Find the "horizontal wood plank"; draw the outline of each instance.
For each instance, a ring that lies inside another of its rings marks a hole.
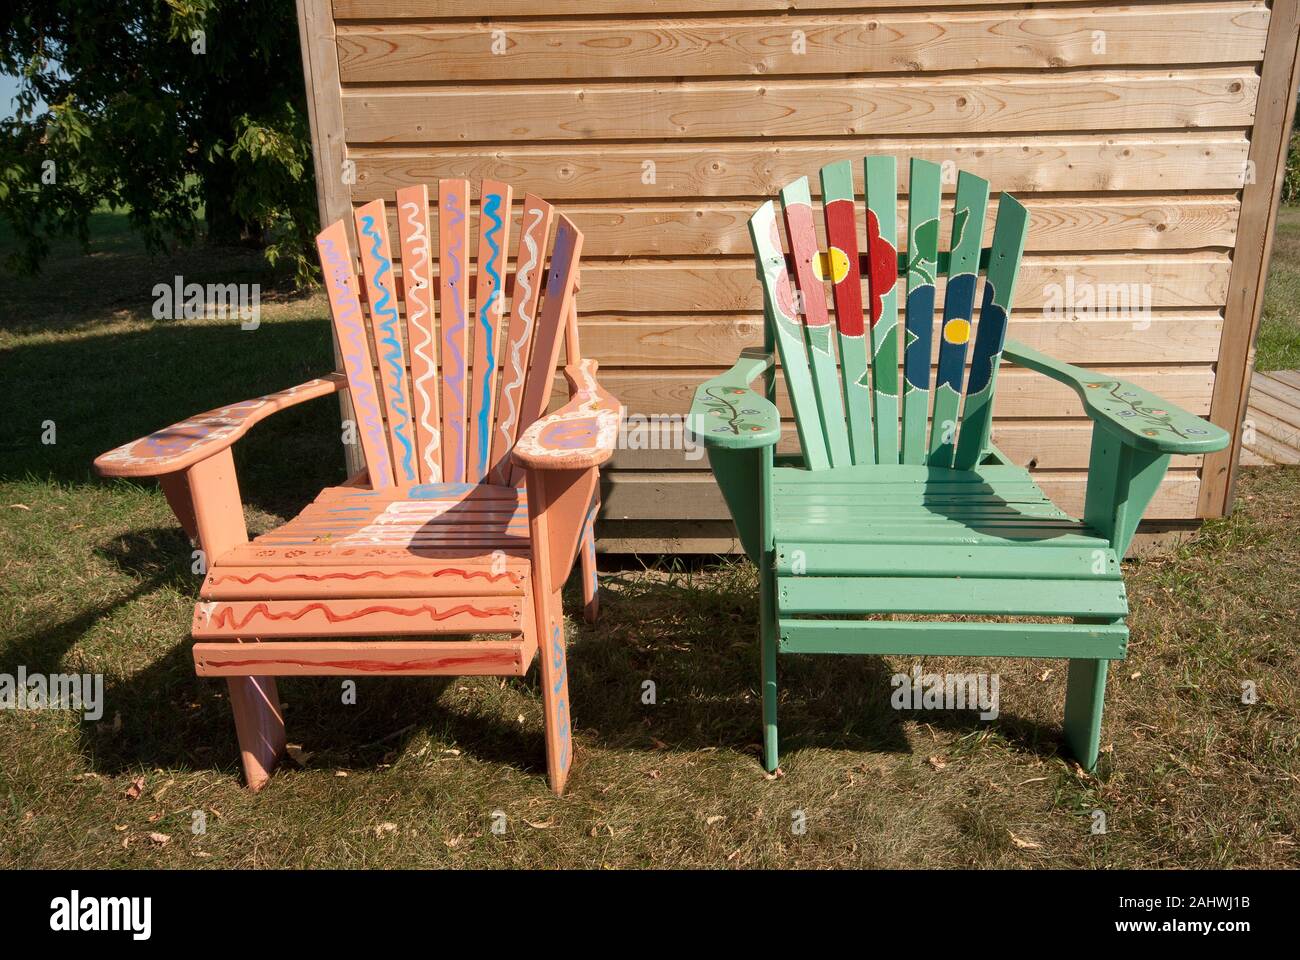
[[[1000,69],[1083,67],[1108,65],[1228,63],[1259,60],[1263,54],[1269,12],[1262,2],[1207,4],[1180,11],[1175,3],[1126,7],[1024,9],[1009,17],[1003,10],[921,12],[901,11],[771,18],[704,17],[669,20],[589,20],[343,25],[337,33],[341,82],[440,82],[530,79],[565,80],[593,78],[739,76],[935,71],[967,68]]]
[[[448,143],[553,140],[633,140],[640,139],[851,135],[942,134],[974,127],[991,132],[1045,131],[1063,128],[1115,130],[1249,126],[1253,119],[1259,79],[1253,69],[1232,67],[1197,70],[1115,71],[822,80],[815,83],[782,80],[659,83],[533,85],[528,87],[354,88],[343,91],[344,124],[352,143]]]
[[[394,641],[365,643],[332,641],[263,642],[257,643],[221,642],[202,642],[194,645],[193,654],[197,676],[359,676],[373,674],[420,676],[525,675],[536,649],[535,641],[530,637],[513,640],[412,642]]]
[[[1160,360],[1167,363],[1186,362],[1208,363],[1215,360],[1223,321],[1221,311],[1208,309],[1197,311],[1154,311],[1147,317],[1123,318],[1071,313],[1059,318],[1045,318],[1041,311],[1025,310],[1012,313],[1008,335],[1027,345],[1081,366],[1151,361],[1153,341],[1161,343]],[[744,348],[762,344],[761,313],[745,315],[629,316],[584,315],[580,327],[584,354],[599,359],[602,366],[699,366],[730,363]],[[931,360],[936,360],[939,339],[935,336]]]
[[[1017,197],[1030,211],[1030,227],[1026,247],[1028,251],[1184,250],[1201,247],[1232,247],[1236,237],[1238,206],[1235,196],[1154,196],[1128,197],[1101,194],[1084,197]],[[751,255],[747,221],[759,204],[754,198],[720,201],[649,201],[637,204],[581,202],[564,204],[564,213],[584,232],[584,249],[589,257]],[[985,224],[984,245],[989,245],[998,204],[994,198]],[[900,235],[906,234],[907,200],[900,198],[898,209]],[[817,217],[814,224],[821,248],[825,249],[824,223]],[[952,215],[951,197],[941,205],[941,216],[946,223]],[[436,235],[438,218],[436,204],[430,204],[431,232]],[[515,204],[513,233],[519,231],[523,205]],[[390,235],[397,235],[396,212],[388,210]],[[858,202],[857,223],[865,223],[865,206]],[[939,249],[947,250],[949,237],[943,236]]]
[[[682,197],[765,197],[774,195],[788,182],[831,163],[868,154],[888,154],[950,164],[989,180],[994,191],[1028,194],[1051,191],[1162,191],[1174,183],[1188,191],[1239,190],[1246,180],[1249,140],[1241,132],[1201,131],[1130,134],[1051,133],[1017,136],[970,135],[965,126],[939,141],[874,136],[815,140],[773,140],[759,143],[513,144],[490,148],[361,146],[350,129],[348,156],[356,165],[356,183],[351,186],[354,203],[392,197],[397,189],[442,178],[502,178],[555,202],[607,198],[630,200]],[[900,189],[907,190],[908,164],[899,165]],[[956,185],[942,182],[943,192],[952,194]],[[819,190],[816,177],[811,178],[814,194]]]

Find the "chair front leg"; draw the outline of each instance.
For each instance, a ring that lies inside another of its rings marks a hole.
[[[229,448],[188,468],[182,482],[173,482],[167,497],[184,524],[183,512],[171,498],[184,493],[189,499],[180,499],[181,507],[192,515],[206,567],[222,554],[248,540],[232,454]],[[271,677],[228,677],[228,687],[247,786],[254,791],[261,789],[285,752],[286,734],[275,680]]]
[[[599,614],[598,576],[594,540],[594,526],[600,503],[598,493],[593,496],[591,506],[586,517],[580,550],[582,584],[584,607],[584,618],[587,623],[595,623]]]

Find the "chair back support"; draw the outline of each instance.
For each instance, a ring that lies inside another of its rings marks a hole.
[[[362,279],[357,278],[343,220],[337,221],[317,235],[317,245],[336,335],[356,414],[355,431],[374,487],[408,487],[428,483],[518,483],[521,477],[508,456],[518,436],[547,410],[563,335],[569,364],[579,361],[575,299],[583,236],[566,217],[559,215],[545,283],[553,207],[529,193],[523,200],[514,272],[507,258],[513,215],[511,186],[485,179],[475,211],[468,180],[439,181],[437,248],[430,227],[429,188],[422,184],[397,191],[395,215],[399,260],[393,258],[387,205],[379,198],[354,211]],[[470,258],[471,218],[477,218],[477,257]]]
[[[807,468],[814,470],[860,463],[915,464],[971,469],[988,446],[993,393],[1028,223],[1026,208],[1007,193],[1000,197],[991,248],[981,249],[990,186],[984,179],[962,172],[958,176],[947,250],[940,251],[941,166],[914,158],[909,167],[907,246],[900,254],[897,236],[897,171],[894,157],[866,157],[863,164],[864,206],[858,206],[850,160],[828,165],[820,171],[825,251],[820,247],[808,177],[800,178],[779,191],[788,255],[784,250],[774,202],[765,202],[749,221],[764,298],[766,320],[777,348]],[[937,287],[941,277],[945,283],[935,391],[930,390]],[[905,278],[905,305],[901,357],[898,312],[900,277]],[[975,341],[963,407],[959,413],[967,353],[973,330]],[[985,278],[977,330],[973,317],[977,279],[982,270]],[[827,303],[835,305],[834,337]],[[859,208],[865,230],[858,233]]]

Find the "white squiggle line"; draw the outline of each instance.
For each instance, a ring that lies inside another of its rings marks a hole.
[[[415,347],[415,351],[426,363],[426,372],[414,380],[414,388],[422,401],[420,412],[420,426],[430,438],[423,452],[423,458],[432,482],[441,482],[441,462],[434,455],[440,444],[439,429],[428,421],[428,416],[433,406],[432,400],[424,385],[433,378],[436,368],[436,364],[429,349],[433,342],[432,323],[424,325],[422,342]],[[421,263],[428,253],[427,238],[424,223],[418,218],[419,206],[413,202],[408,202],[402,208],[413,231],[411,239],[416,262]],[[409,268],[417,290],[429,289],[429,278],[420,276],[414,264]],[[424,318],[427,311],[418,298],[419,310],[418,315],[408,316],[408,327]]]
[[[518,315],[523,324],[523,332],[513,346],[511,356],[514,379],[503,387],[502,396],[508,406],[508,414],[499,419],[498,431],[508,444],[510,437],[510,429],[514,423],[518,412],[515,394],[524,377],[522,351],[529,341],[529,335],[534,319],[522,307]],[[522,239],[528,251],[529,259],[516,273],[518,287],[523,288],[516,291],[516,301],[526,305],[534,292],[528,277],[538,261],[539,247],[532,233],[543,219],[543,210],[534,210],[535,220],[526,229]]]

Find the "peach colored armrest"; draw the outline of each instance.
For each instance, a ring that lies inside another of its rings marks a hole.
[[[621,404],[600,387],[595,378],[597,363],[593,360],[583,360],[577,365],[563,368],[571,390],[569,403],[557,411],[534,422],[517,441],[512,454],[516,463],[529,468],[576,469],[599,465],[611,457],[616,444],[621,416]]]
[[[255,424],[275,412],[305,401],[337,392],[347,387],[346,376],[335,373],[278,392],[205,412],[104,453],[94,460],[95,469],[103,476],[130,477],[152,477],[187,468],[229,447]]]

